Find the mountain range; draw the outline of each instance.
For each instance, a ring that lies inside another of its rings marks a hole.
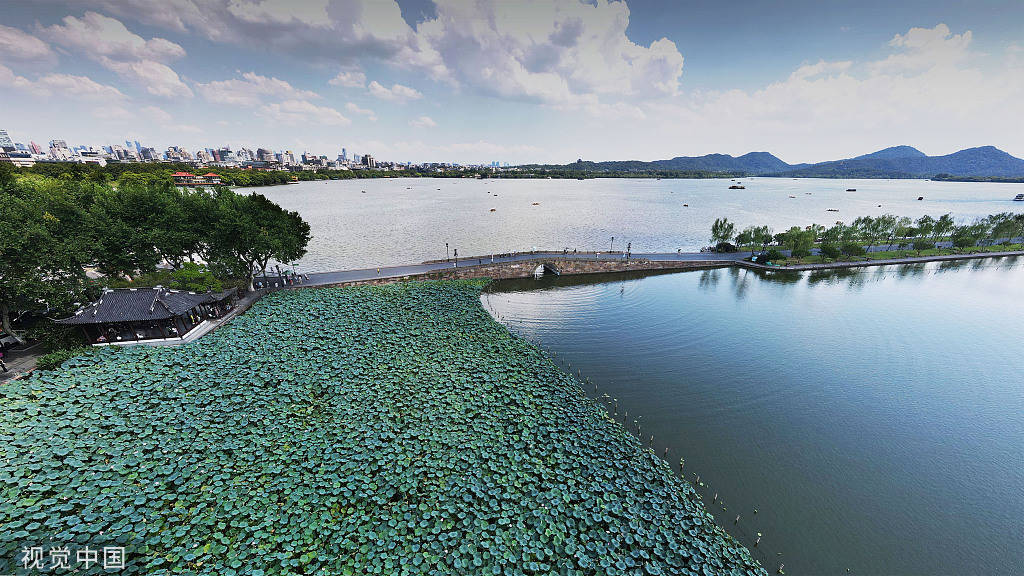
[[[861,178],[1024,178],[1024,161],[992,146],[972,148],[941,156],[929,156],[911,146],[900,145],[852,158],[811,164],[788,164],[769,152],[753,152],[736,157],[720,154],[691,157],[681,156],[666,160],[589,162],[581,160],[561,167],[567,169],[600,172],[650,172],[654,171],[713,172],[748,175],[790,177]]]

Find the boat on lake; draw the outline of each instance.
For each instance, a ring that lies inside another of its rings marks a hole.
[[[1018,194],[1012,199],[1015,201],[1024,201],[1024,193],[1020,194]]]
[[[745,189],[745,187],[741,185],[733,185],[729,186],[729,189]]]
[[[854,192],[857,190],[854,188],[849,188],[845,190],[848,192]]]

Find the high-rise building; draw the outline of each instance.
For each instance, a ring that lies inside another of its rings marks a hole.
[[[5,129],[0,129],[0,150],[7,152],[15,151],[15,145]]]
[[[41,154],[43,153],[41,148],[38,144],[33,141],[30,141],[30,150],[35,154]]]
[[[343,147],[341,153],[341,161],[345,162],[349,161],[348,160],[346,148]]]
[[[362,164],[368,168],[376,168],[377,165],[375,160],[371,155],[367,154],[362,156]]]

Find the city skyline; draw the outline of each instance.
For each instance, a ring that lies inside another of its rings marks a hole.
[[[750,1],[709,6],[648,1],[598,2],[463,3],[454,1],[348,2],[211,1],[169,0],[159,3],[87,1],[10,5],[0,28],[0,103],[0,124],[18,141],[58,139],[95,146],[131,139],[167,146],[252,148],[270,143],[277,149],[337,156],[342,147],[397,161],[478,163],[562,163],[576,160],[642,159],[765,150],[793,163],[840,158],[904,143],[934,155],[989,144],[1024,157],[1024,32],[1020,28],[1024,5],[1001,1],[948,5],[913,1],[894,6],[881,2],[791,2],[774,10]]]

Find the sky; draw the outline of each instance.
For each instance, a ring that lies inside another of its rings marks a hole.
[[[337,157],[341,150],[396,161],[562,163],[577,160],[652,160],[684,155],[768,151],[791,163],[833,160],[906,143],[934,156],[987,144],[1024,157],[1024,3],[1017,0],[795,0],[791,1],[553,0],[42,0],[4,3],[0,16],[0,124],[16,142],[66,140],[70,143],[99,146],[131,139],[156,148],[261,147]]]

